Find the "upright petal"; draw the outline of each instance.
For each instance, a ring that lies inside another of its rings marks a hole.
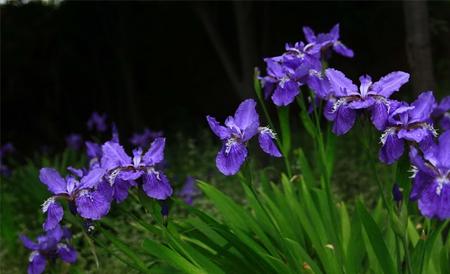
[[[356,118],[356,111],[345,106],[340,106],[336,112],[336,118],[333,125],[332,131],[337,135],[342,135],[347,133],[353,126],[355,122]]]
[[[48,205],[44,205],[43,209],[44,213],[47,213],[47,217],[46,220],[43,225],[44,230],[47,231],[54,229],[58,226],[62,219],[63,219],[64,211],[61,205],[57,202],[53,200],[52,199]]]
[[[296,96],[300,93],[299,86],[295,81],[289,80],[282,85],[280,83],[275,90],[271,98],[275,105],[280,106],[286,106],[293,102]]]
[[[73,247],[69,246],[66,244],[58,244],[57,253],[58,255],[64,262],[71,263],[71,264],[76,262],[77,258],[77,253]]]
[[[30,262],[28,268],[28,274],[39,274],[43,273],[46,267],[46,263],[47,263],[46,259],[44,256],[37,252],[33,252],[30,256]]]
[[[216,160],[216,165],[220,172],[227,176],[236,174],[239,170],[241,166],[244,162],[247,156],[247,150],[244,144],[238,143],[233,143],[228,145],[224,145],[217,155]]]
[[[96,168],[89,171],[88,174],[81,178],[80,185],[78,188],[79,189],[93,188],[94,187],[100,183],[103,178],[103,177],[105,174],[105,170],[102,168]]]
[[[309,27],[308,26],[304,26],[303,28],[303,32],[305,36],[305,38],[308,43],[312,43],[315,42],[316,38],[314,31]]]
[[[435,99],[432,92],[428,91],[429,92],[424,92],[419,95],[419,96],[411,105],[415,108],[409,111],[410,123],[427,121],[429,119],[434,107],[435,103]]]
[[[353,84],[351,80],[346,77],[342,72],[331,68],[328,69],[326,69],[325,73],[330,83],[331,87],[331,88],[335,94],[335,95],[339,96],[358,95],[357,89],[358,90],[357,86]]]
[[[433,134],[428,130],[430,129],[422,128],[415,128],[413,129],[401,129],[398,133],[398,138],[401,138],[410,141],[414,142],[419,143],[426,139],[429,136]]]
[[[361,84],[360,87],[360,92],[362,97],[366,97],[365,96],[368,92],[372,84],[372,80],[370,76],[368,75],[361,75],[359,79]]]
[[[159,137],[154,140],[150,146],[149,150],[144,154],[143,159],[142,159],[145,164],[152,166],[159,163],[164,160],[164,158],[165,138],[164,138]]]
[[[102,146],[102,150],[103,154],[101,160],[101,165],[103,169],[110,170],[119,167],[126,166],[130,165],[132,161],[130,156],[127,155],[124,149],[119,143],[112,141],[108,141]]]
[[[236,111],[234,116],[234,120],[237,126],[242,130],[244,130],[249,127],[257,123],[259,127],[259,116],[257,112],[256,111],[256,104],[255,100],[251,99],[246,99],[248,100],[245,100],[241,103]]]
[[[40,176],[39,174],[40,181],[46,185],[47,185],[49,191],[53,193],[54,194],[60,194],[65,193],[67,192],[66,187],[66,182],[56,170],[52,168],[42,168],[40,171]]]
[[[398,160],[403,154],[404,150],[404,141],[396,136],[396,134],[388,134],[381,149],[380,150],[379,155],[379,159],[383,162],[387,164],[391,164]]]
[[[338,40],[340,36],[339,31],[340,33],[340,26],[338,22],[337,24],[335,24],[332,28],[329,33],[330,37],[334,40]]]
[[[275,157],[282,157],[282,155],[278,149],[275,143],[274,144],[275,137],[273,133],[270,129],[266,128],[265,127],[262,131],[261,129],[259,136],[258,135],[259,144],[262,150],[268,154]]]
[[[379,81],[375,82],[372,86],[372,90],[378,94],[384,96],[385,98],[389,98],[393,93],[399,90],[401,86],[408,82],[409,80],[410,75],[408,73],[400,71],[396,71],[388,74],[382,77]]]
[[[90,141],[86,141],[85,143],[86,147],[86,152],[89,159],[96,158],[100,158],[102,155],[102,149],[100,145],[96,143]]]
[[[142,186],[145,193],[151,198],[159,200],[164,200],[168,198],[172,195],[173,191],[171,186],[166,176],[161,172],[157,171],[146,173],[143,177],[143,184]]]

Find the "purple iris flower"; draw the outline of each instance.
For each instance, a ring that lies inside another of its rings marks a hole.
[[[105,132],[108,128],[106,121],[107,119],[107,115],[105,114],[100,115],[99,113],[95,112],[93,112],[87,122],[87,126],[89,130],[96,130],[96,131],[101,133]]]
[[[412,147],[409,154],[413,167],[413,185],[410,196],[411,200],[418,200],[418,205],[421,212],[424,216],[431,218],[437,218],[442,220],[450,218],[450,135],[450,131],[446,131],[438,138],[438,144],[434,143],[429,147],[423,151],[423,155],[420,155],[418,149]]]
[[[15,153],[16,150],[15,150],[14,146],[10,143],[6,143],[0,147],[0,158],[2,159],[7,155]]]
[[[387,164],[391,164],[400,158],[404,151],[404,142],[407,141],[423,144],[428,143],[432,137],[437,135],[430,118],[435,103],[435,99],[431,91],[420,94],[419,97],[410,105],[403,102],[397,102],[391,101],[392,108],[389,115],[386,129],[385,130],[381,137],[382,148],[381,149],[379,155],[380,160]]]
[[[312,29],[306,26],[302,28],[307,42],[313,45],[315,51],[321,51],[327,53],[331,47],[336,53],[346,57],[352,58],[354,55],[353,51],[347,47],[339,40],[340,36],[339,29],[339,24],[336,24],[330,31],[329,33],[320,33],[316,35]]]
[[[259,143],[262,150],[271,156],[278,157],[282,156],[280,152],[273,141],[275,139],[275,135],[272,130],[267,127],[259,127],[259,116],[256,110],[256,102],[252,99],[247,99],[241,103],[236,111],[234,116],[229,116],[225,121],[225,126],[220,125],[213,117],[207,115],[207,120],[211,129],[221,140],[223,144],[221,149],[217,155],[216,160],[216,167],[225,175],[233,175],[237,173],[244,162],[248,154],[246,144],[251,138],[258,134]]]
[[[449,130],[450,128],[450,96],[445,96],[441,101],[434,109],[432,113],[432,115],[433,119],[438,120],[439,120],[439,124],[442,130]]]
[[[64,179],[54,168],[41,168],[39,179],[47,186],[49,191],[54,195],[45,201],[42,207],[43,212],[47,214],[47,218],[43,225],[45,231],[50,230],[56,227],[62,219],[64,212],[62,206],[57,200],[62,199],[68,200],[70,205],[74,205],[78,214],[82,217],[88,219],[97,220],[106,215],[110,209],[111,193],[110,187],[106,182],[102,181],[105,171],[100,168],[92,169],[79,179],[75,178],[81,176],[83,172],[75,169],[70,169],[76,176],[69,175]]]
[[[380,130],[384,129],[387,120],[390,103],[389,97],[405,83],[409,80],[409,74],[401,71],[393,72],[381,78],[378,82],[372,83],[371,77],[366,75],[359,78],[361,84],[359,88],[340,71],[333,69],[327,69],[325,72],[330,84],[330,88],[329,92],[331,96],[325,108],[325,117],[334,122],[333,129],[334,134],[341,135],[347,133],[352,127],[356,119],[358,111],[362,109],[368,109],[371,114],[371,119],[376,128]]]
[[[143,182],[142,187],[147,196],[159,200],[164,200],[171,196],[173,191],[171,186],[167,178],[162,171],[156,170],[156,165],[164,160],[164,156],[165,138],[156,138],[152,143],[148,151],[144,154],[141,148],[133,150],[133,158],[127,155],[123,147],[118,143],[110,141],[105,143],[102,147],[103,153],[101,160],[101,165],[107,172],[107,177],[109,182],[114,188],[114,199],[120,200],[119,196],[123,198],[128,192],[128,188],[135,185],[135,181],[141,178]]]
[[[185,202],[186,204],[191,205],[192,205],[194,198],[200,194],[199,190],[196,185],[196,182],[194,178],[190,176],[188,176],[181,190],[178,194]]]
[[[152,142],[157,138],[163,136],[163,132],[161,131],[151,131],[151,130],[147,128],[146,127],[142,133],[136,133],[130,138],[130,142],[135,146],[145,148]]]
[[[79,150],[82,146],[83,140],[81,135],[80,134],[72,133],[65,137],[67,147],[74,150]]]
[[[317,77],[321,70],[321,64],[319,59],[311,52],[309,52],[307,46],[300,42],[293,45],[287,44],[286,47],[286,52],[281,56],[274,57],[265,59],[267,67],[267,76],[261,78],[262,84],[266,98],[272,95],[271,98],[275,105],[280,106],[285,106],[290,104],[300,92],[299,87],[305,84],[309,84],[312,79]]]
[[[75,263],[77,256],[77,252],[69,244],[69,242],[71,235],[67,228],[62,228],[58,226],[53,229],[46,232],[46,234],[42,235],[37,238],[37,244],[22,234],[20,237],[23,244],[26,248],[32,250],[29,259],[28,274],[39,274],[43,273],[46,267],[47,261],[54,261],[57,257],[67,263]]]

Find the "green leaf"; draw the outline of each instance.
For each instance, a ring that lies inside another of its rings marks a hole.
[[[151,240],[145,239],[143,245],[144,250],[150,254],[166,262],[180,270],[186,273],[199,274],[206,274],[208,273],[197,267],[178,253],[159,243],[157,243]]]
[[[380,230],[377,224],[370,215],[365,208],[361,202],[357,202],[357,212],[365,231],[367,235],[371,246],[382,269],[384,273],[388,274],[392,274],[396,273],[395,266],[390,253],[384,241],[383,235]]]
[[[102,229],[101,231],[104,236],[119,250],[132,261],[127,260],[129,261],[128,262],[133,264],[136,268],[145,273],[150,273],[150,270],[146,268],[148,267],[146,265],[132,249],[128,247],[128,245],[123,242],[106,230]]]

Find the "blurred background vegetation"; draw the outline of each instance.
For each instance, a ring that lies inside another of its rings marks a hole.
[[[341,40],[355,51],[355,59],[350,59],[334,56],[329,63],[355,79],[364,72],[376,78],[394,70],[412,71],[408,61],[404,8],[402,2],[219,2],[215,3],[167,2],[97,2],[57,1],[56,3],[9,1],[1,7],[1,121],[2,143],[12,140],[21,151],[28,152],[41,145],[60,146],[65,142],[61,136],[74,132],[85,132],[85,122],[92,111],[106,112],[126,136],[145,127],[164,130],[167,134],[182,131],[188,134],[195,134],[203,123],[205,114],[214,113],[219,117],[228,114],[241,99],[253,96],[251,84],[254,65],[264,69],[263,58],[281,54],[285,43],[305,40],[300,28],[307,24],[320,33],[327,31],[338,21],[341,25]],[[441,93],[450,91],[450,31],[450,2],[428,2],[429,44],[433,60],[433,72],[436,83],[430,82],[425,85],[430,89],[436,87]],[[409,99],[422,90],[414,90],[410,82],[397,96]]]
[[[432,73],[425,86],[435,88],[439,98],[450,91],[450,2],[430,2],[426,7],[429,42],[425,44],[432,56],[432,67],[417,69],[411,61],[411,54],[414,50],[414,20],[405,15],[412,15],[411,10],[401,2],[223,2],[212,3],[170,2],[94,2],[58,1],[42,2],[8,1],[1,6],[1,143],[12,142],[18,151],[7,163],[14,169],[10,178],[1,178],[1,210],[0,269],[2,273],[24,273],[29,252],[20,246],[17,236],[21,233],[36,236],[43,221],[39,206],[48,194],[38,178],[38,170],[43,166],[56,166],[62,173],[67,165],[82,166],[86,160],[82,153],[66,149],[64,137],[71,133],[81,133],[88,139],[86,121],[93,111],[109,114],[109,120],[117,123],[122,139],[126,142],[133,132],[140,131],[145,127],[163,131],[168,138],[167,158],[169,178],[177,189],[188,176],[194,176],[215,184],[238,199],[234,186],[215,169],[214,159],[218,144],[206,128],[205,114],[213,114],[221,118],[232,113],[241,99],[254,96],[251,86],[253,67],[258,66],[264,71],[263,58],[281,54],[286,41],[304,40],[300,27],[308,25],[318,32],[326,32],[338,21],[341,25],[341,40],[355,51],[355,59],[347,59],[334,55],[329,63],[355,79],[364,72],[376,78],[395,70],[414,71],[420,75]],[[336,164],[333,180],[335,191],[340,199],[353,200],[357,194],[369,198],[376,186],[367,167],[366,155],[362,155],[356,145],[358,132],[337,139]],[[99,273],[121,273],[131,271],[119,260],[112,260],[108,249],[97,251],[101,267],[97,268],[85,237],[78,232],[74,239],[78,250],[82,250],[81,259],[73,271]],[[116,232],[132,244],[138,243],[140,237],[129,216],[124,216],[116,206],[107,220],[115,223]],[[395,97],[410,100],[416,95],[423,84],[410,82]],[[294,127],[301,138],[293,141],[307,146],[308,139],[302,137],[303,128]],[[198,199],[195,206],[212,210],[204,200]],[[261,161],[269,161],[273,165],[282,164],[262,157]],[[382,175],[387,172],[380,164],[379,171]],[[137,207],[131,201],[123,207]],[[264,162],[258,166],[272,167]]]

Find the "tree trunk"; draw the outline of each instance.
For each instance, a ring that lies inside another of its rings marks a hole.
[[[429,29],[429,20],[426,0],[410,1],[404,0],[403,5],[405,22],[406,36],[406,51],[410,68],[412,75],[412,82],[415,94],[428,90],[434,90],[436,86],[433,71],[433,67]]]

